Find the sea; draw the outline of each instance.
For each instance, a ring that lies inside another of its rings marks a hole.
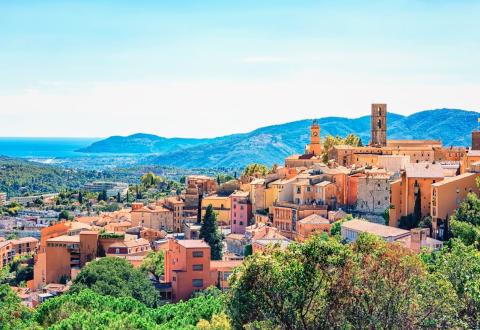
[[[13,137],[0,137],[0,155],[21,158],[27,158],[31,159],[36,158],[47,160],[49,159],[79,157],[86,155],[75,151],[81,148],[86,147],[101,139],[99,138],[57,138]]]

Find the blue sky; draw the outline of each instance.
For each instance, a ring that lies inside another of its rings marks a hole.
[[[353,117],[368,114],[370,102],[387,102],[390,111],[406,114],[425,109],[449,107],[479,110],[480,93],[480,2],[476,1],[249,1],[99,1],[0,1],[0,113],[4,120],[0,120],[0,136],[108,136],[145,132],[168,136],[186,136],[205,137],[248,131],[261,126],[302,119],[334,115]]]

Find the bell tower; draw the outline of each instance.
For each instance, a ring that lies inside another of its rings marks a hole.
[[[371,137],[370,146],[383,147],[387,145],[387,104],[372,104],[371,113]]]
[[[310,131],[310,138],[309,153],[317,156],[321,154],[320,133],[320,126],[317,120],[313,120],[312,123]]]

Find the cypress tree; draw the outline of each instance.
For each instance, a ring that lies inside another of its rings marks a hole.
[[[214,212],[211,204],[207,207],[200,231],[200,238],[205,240],[205,241],[211,248],[211,260],[222,260],[222,248],[223,250],[222,242],[222,238],[220,233],[218,229],[217,218]]]

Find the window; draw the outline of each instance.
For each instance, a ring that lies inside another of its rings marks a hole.
[[[203,287],[203,279],[193,279],[192,282],[192,286],[196,288],[200,288]]]
[[[203,271],[203,264],[194,264],[192,268],[194,272],[195,271]]]
[[[198,258],[203,257],[203,251],[193,251],[193,254],[192,254],[194,258]]]
[[[240,225],[243,226],[243,221],[240,221]]]

